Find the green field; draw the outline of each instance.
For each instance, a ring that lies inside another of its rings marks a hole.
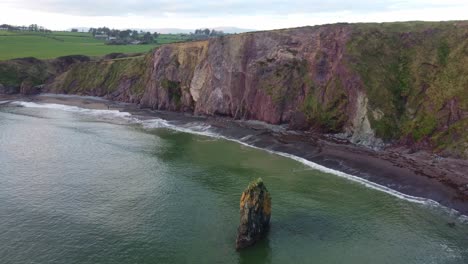
[[[172,34],[161,34],[157,39],[157,43],[145,45],[105,45],[104,41],[95,39],[88,33],[56,32],[46,34],[31,32],[16,32],[0,31],[0,60],[6,60],[15,58],[30,57],[35,57],[41,59],[46,59],[69,55],[78,55],[99,56],[115,52],[122,53],[133,53],[146,52],[162,44],[177,42],[187,40],[184,36]]]
[[[189,37],[177,34],[160,34],[156,40],[158,44],[167,44],[177,42],[187,41]]]

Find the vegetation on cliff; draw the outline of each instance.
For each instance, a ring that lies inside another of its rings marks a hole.
[[[467,127],[466,114],[468,110],[468,45],[468,27],[466,22],[408,22],[404,23],[365,24],[355,25],[351,39],[347,45],[350,57],[349,63],[352,68],[357,71],[364,84],[364,88],[369,99],[369,118],[377,136],[386,139],[401,139],[433,145],[438,149],[446,149],[461,156],[466,155],[468,140],[466,131]]]
[[[27,80],[32,82],[35,85],[43,84],[49,76],[48,70],[49,66],[46,62],[33,58],[25,58],[23,59],[17,59],[6,62],[0,62],[0,84],[3,84],[5,86],[12,86],[19,87],[23,81]]]
[[[70,66],[79,62],[90,61],[88,57],[80,55],[75,55],[73,56],[67,56],[61,57],[51,60],[40,60],[32,57],[15,59],[7,61],[0,61],[0,84],[6,87],[12,88],[18,91],[22,83],[27,83],[32,86],[42,85],[53,79],[56,76],[68,70]]]
[[[48,86],[50,91],[55,92],[86,95],[103,96],[114,94],[116,97],[119,89],[128,90],[127,93],[133,97],[141,97],[144,91],[146,83],[145,84],[147,74],[150,67],[148,64],[149,55],[142,56],[96,61],[85,62],[73,65],[67,72],[57,77],[55,81]]]

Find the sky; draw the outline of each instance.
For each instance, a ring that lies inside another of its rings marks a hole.
[[[74,27],[95,27],[106,26],[117,29],[136,28],[144,29],[157,28],[177,28],[186,29],[224,27],[234,27],[263,30],[341,22],[380,22],[422,20],[428,21],[449,20],[468,20],[468,0],[354,0],[350,1],[346,0],[194,0],[190,1],[176,0],[0,0],[0,24],[24,25],[37,24],[53,30],[65,30]]]

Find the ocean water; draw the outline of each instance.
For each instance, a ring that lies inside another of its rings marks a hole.
[[[468,263],[468,225],[465,218],[433,203],[400,195],[366,183],[362,184],[337,173],[303,162],[218,137],[202,125],[177,127],[169,121],[156,119],[141,121],[127,113],[110,110],[90,110],[62,105],[3,102],[0,106],[0,263],[284,263]],[[266,239],[253,247],[240,252],[234,250],[236,231],[239,221],[239,201],[241,193],[250,181],[261,176],[272,196],[272,227]]]

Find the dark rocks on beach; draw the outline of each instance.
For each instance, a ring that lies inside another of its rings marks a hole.
[[[35,95],[40,93],[42,88],[42,85],[38,85],[34,86],[31,80],[25,79],[21,84],[20,89],[20,93],[24,95]]]
[[[19,87],[9,86],[1,84],[0,85],[0,95],[3,94],[9,95],[18,93],[19,91]]]
[[[253,245],[258,241],[262,239],[269,230],[271,213],[271,197],[261,178],[250,184],[242,194],[240,202],[240,222],[236,242],[236,249],[239,250]]]

